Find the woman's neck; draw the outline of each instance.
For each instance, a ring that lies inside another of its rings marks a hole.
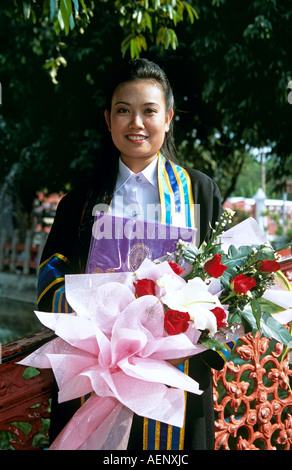
[[[157,155],[152,156],[143,158],[133,158],[122,155],[121,154],[121,159],[124,164],[134,173],[136,174],[144,170],[157,156]]]

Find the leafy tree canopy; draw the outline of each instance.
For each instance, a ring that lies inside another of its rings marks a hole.
[[[200,169],[216,179],[225,198],[231,194],[251,148],[270,147],[269,163],[273,170],[272,181],[292,177],[290,127],[292,107],[288,99],[288,84],[292,79],[292,57],[289,50],[292,10],[288,0],[239,0],[155,1],[60,1],[20,2],[4,0],[0,15],[0,81],[2,85],[2,104],[0,108],[0,150],[2,157],[0,176],[3,188],[11,187],[24,211],[30,212],[35,191],[44,188],[51,190],[67,190],[91,169],[95,159],[104,157],[99,152],[104,126],[103,117],[104,91],[109,76],[122,58],[140,55],[158,62],[164,67],[173,85],[176,98],[176,141],[180,158],[185,163]]]

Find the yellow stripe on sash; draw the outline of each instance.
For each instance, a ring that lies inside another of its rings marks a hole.
[[[161,210],[161,218],[160,222],[164,224],[165,224],[166,220],[165,198],[164,194],[163,187],[161,179],[161,172],[162,156],[160,152],[158,154],[158,163],[157,167],[158,177],[158,181],[159,195]]]
[[[60,259],[64,261],[66,264],[70,264],[69,260],[63,255],[58,253],[54,253],[53,255],[46,260],[42,262],[39,266],[39,270],[41,270],[43,266],[47,263],[53,258],[55,257]]]
[[[182,170],[186,178],[187,182],[189,198],[189,207],[191,219],[191,224],[192,228],[195,228],[195,225],[194,202],[192,189],[190,177],[189,176],[185,169],[182,168]]]
[[[50,290],[53,286],[57,284],[57,283],[64,282],[64,277],[59,277],[61,278],[56,279],[50,284],[46,287],[40,295],[38,299],[38,303],[40,302],[41,298],[45,295],[48,290]]]
[[[143,450],[147,450],[148,448],[148,419],[144,417],[143,422]]]
[[[185,425],[186,409],[187,396],[187,392],[184,392],[185,402],[185,409],[184,424],[182,428],[173,427],[173,426],[146,418],[144,418],[143,429],[143,450],[184,450]],[[189,362],[187,359],[184,364],[184,373],[188,374],[189,370]]]
[[[160,450],[160,422],[158,421],[156,421],[155,426],[155,450]]]

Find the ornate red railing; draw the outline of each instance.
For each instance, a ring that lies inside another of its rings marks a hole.
[[[49,401],[51,394],[53,379],[52,370],[40,370],[38,374],[33,376],[26,376],[27,368],[16,363],[36,349],[42,344],[51,339],[53,335],[51,331],[46,330],[41,332],[6,345],[2,346],[2,362],[0,365],[0,449],[6,448],[10,449],[23,450],[40,449],[40,446],[35,447],[33,444],[36,436],[41,430],[43,426],[43,420],[49,418]]]
[[[215,449],[236,449],[240,450],[275,449],[283,449],[287,450],[292,448],[292,395],[290,387],[290,378],[292,374],[290,367],[290,351],[285,351],[283,344],[262,337],[258,332],[254,337],[250,334],[240,339],[234,352],[222,371],[213,371],[215,422]],[[281,269],[289,281],[292,282],[292,263],[291,252],[289,248],[288,257],[281,262]]]
[[[232,361],[226,363],[224,370],[213,372],[214,398],[216,418],[215,425],[216,436],[215,449],[235,450],[255,450],[259,449],[270,450],[282,449],[287,450],[292,448],[292,395],[289,388],[289,379],[292,375],[292,370],[289,369],[290,353],[285,353],[283,344],[268,340],[257,333],[254,338],[251,333],[240,339]]]

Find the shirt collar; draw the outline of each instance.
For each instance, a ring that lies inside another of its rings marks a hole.
[[[156,157],[145,169],[137,174],[133,173],[122,161],[120,157],[119,162],[119,170],[118,175],[115,192],[119,190],[128,180],[132,175],[139,176],[143,175],[147,180],[150,183],[157,189],[158,189],[157,171],[157,167],[158,157]]]

